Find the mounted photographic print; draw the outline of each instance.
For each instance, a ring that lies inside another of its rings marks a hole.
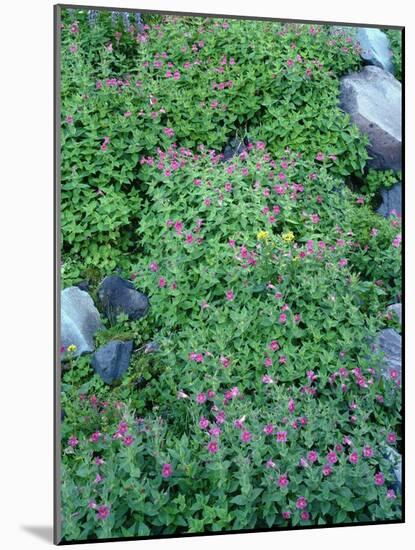
[[[403,151],[402,140],[403,28],[254,18],[221,15],[183,14],[59,5],[55,7],[56,225],[55,502],[55,543],[59,544],[404,522],[402,469],[404,422],[402,406],[402,228]]]

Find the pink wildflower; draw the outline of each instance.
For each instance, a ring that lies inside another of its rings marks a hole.
[[[226,298],[228,301],[232,301],[234,298],[234,294],[232,290],[228,290],[227,292],[226,290]]]
[[[207,446],[208,451],[213,454],[218,452],[218,443],[215,441],[210,441]]]
[[[351,464],[357,464],[359,459],[358,454],[355,450],[354,452],[349,455],[348,459]]]
[[[280,347],[278,341],[274,340],[269,344],[269,348],[273,351],[277,351],[279,348]]]
[[[133,436],[129,435],[128,435],[124,437],[123,441],[124,445],[129,446],[131,446],[134,440]]]
[[[316,462],[318,458],[318,455],[316,451],[310,451],[309,453],[308,451],[307,457],[308,461],[312,463]]]
[[[397,437],[395,433],[391,432],[392,433],[388,433],[387,438],[387,442],[390,443],[395,443],[397,439]]]
[[[327,460],[330,464],[334,464],[338,461],[338,457],[335,451],[332,451],[327,454]]]
[[[202,404],[206,402],[207,398],[206,394],[202,392],[197,395],[196,400],[198,404]]]
[[[330,465],[326,464],[322,469],[322,471],[323,475],[327,477],[328,476],[332,473],[332,467]]]
[[[68,445],[74,448],[75,447],[78,445],[79,441],[76,437],[77,436],[72,435],[68,440]]]
[[[163,478],[168,478],[172,475],[173,471],[172,465],[170,463],[166,463],[162,465],[162,470],[161,474]]]
[[[383,473],[379,472],[374,475],[374,483],[379,486],[383,485],[385,483],[385,479]]]
[[[228,358],[224,356],[221,356],[220,359],[220,361],[222,365],[224,368],[228,368],[230,366],[231,360]]]
[[[296,502],[296,508],[298,509],[302,509],[306,508],[308,503],[306,498],[302,496],[298,498]]]
[[[289,480],[286,474],[284,474],[279,477],[277,482],[279,487],[282,488],[287,487],[289,483]]]
[[[97,519],[101,520],[105,520],[109,515],[110,511],[109,507],[104,505],[98,506]]]
[[[278,431],[276,435],[276,438],[277,442],[284,442],[284,444],[287,440],[287,432],[285,431]]]
[[[250,442],[252,438],[252,434],[248,431],[243,431],[240,437],[241,441],[246,442]]]

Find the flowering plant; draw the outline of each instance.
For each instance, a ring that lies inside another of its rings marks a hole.
[[[338,76],[359,66],[358,47],[330,35],[328,27],[172,16],[153,19],[142,27],[111,26],[111,16],[101,11],[92,29],[82,10],[75,24],[64,12],[62,35],[62,216],[64,284],[73,284],[90,268],[96,269],[90,292],[95,297],[98,279],[116,269],[149,297],[151,306],[147,318],[132,322],[121,316],[96,335],[96,345],[113,340],[134,340],[135,348],[127,373],[116,385],[106,385],[92,370],[89,356],[72,357],[62,376],[62,510],[64,539],[69,540],[366,522],[401,518],[401,498],[387,453],[391,446],[400,446],[400,375],[380,376],[381,357],[372,347],[378,331],[391,323],[385,315],[387,306],[400,297],[401,220],[396,214],[384,220],[370,209],[370,194],[355,192],[343,182],[345,177],[362,173],[366,159],[365,139],[337,107]],[[225,162],[221,151],[234,133],[247,137],[243,149]],[[150,339],[158,344],[158,353],[140,353]]]

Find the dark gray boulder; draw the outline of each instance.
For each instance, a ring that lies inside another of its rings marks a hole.
[[[239,155],[243,152],[247,150],[247,146],[248,142],[247,137],[242,140],[235,137],[229,141],[225,148],[223,152],[223,161],[227,161],[234,157]]]
[[[398,378],[401,379],[402,367],[402,342],[401,335],[393,329],[382,329],[379,333],[376,339],[374,352],[382,352],[383,356],[380,364],[382,376],[389,379],[390,377],[391,370],[396,370],[398,374]]]
[[[73,355],[78,356],[84,353],[94,351],[94,336],[101,327],[101,321],[99,313],[88,293],[76,287],[71,287],[64,289],[61,293],[61,347],[65,348],[62,354],[65,354],[69,345],[76,345],[76,350]]]
[[[132,282],[126,280],[118,276],[108,276],[102,281],[98,290],[98,296],[106,315],[111,321],[115,321],[118,314],[126,314],[130,320],[136,320],[142,318],[147,314],[149,307],[149,301],[146,295],[136,290]]]
[[[93,356],[91,363],[95,371],[102,379],[105,383],[110,384],[117,380],[119,380],[127,370],[129,366],[133,345],[132,341],[125,342],[116,340],[114,340],[103,346],[98,349]]]
[[[390,169],[397,171],[401,169],[402,161],[401,98],[401,83],[389,73],[375,66],[366,66],[361,71],[347,75],[341,78],[340,99],[340,108],[350,114],[352,120],[369,139],[368,152],[371,158],[368,162],[369,167],[385,170]]]
[[[402,187],[401,183],[396,183],[392,188],[388,189],[382,189],[381,194],[382,199],[382,203],[377,212],[383,216],[388,217],[393,210],[400,215],[402,214]]]
[[[89,282],[85,280],[78,282],[76,286],[80,289],[84,291],[88,292],[89,288]]]

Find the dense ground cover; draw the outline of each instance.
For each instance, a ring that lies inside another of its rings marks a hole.
[[[385,447],[400,440],[400,380],[379,377],[379,357],[371,351],[376,332],[396,322],[385,314],[387,305],[400,298],[400,218],[382,218],[370,207],[380,184],[394,182],[394,174],[365,171],[367,140],[338,107],[339,76],[360,66],[358,48],[345,37],[333,37],[326,27],[268,22],[150,16],[143,27],[112,20],[105,12],[90,26],[85,12],[64,12],[62,31],[62,285],[66,287],[88,278],[93,296],[102,277],[117,270],[151,299],[147,317],[133,322],[121,316],[96,335],[98,345],[113,339],[134,340],[136,350],[127,374],[116,386],[106,385],[92,370],[89,356],[67,357],[62,376],[63,442],[62,480],[63,532],[67,539],[149,535],[398,519],[402,513]],[[219,153],[235,135],[248,143],[245,151],[224,163]],[[158,342],[159,352],[146,355],[141,349],[149,340]]]

